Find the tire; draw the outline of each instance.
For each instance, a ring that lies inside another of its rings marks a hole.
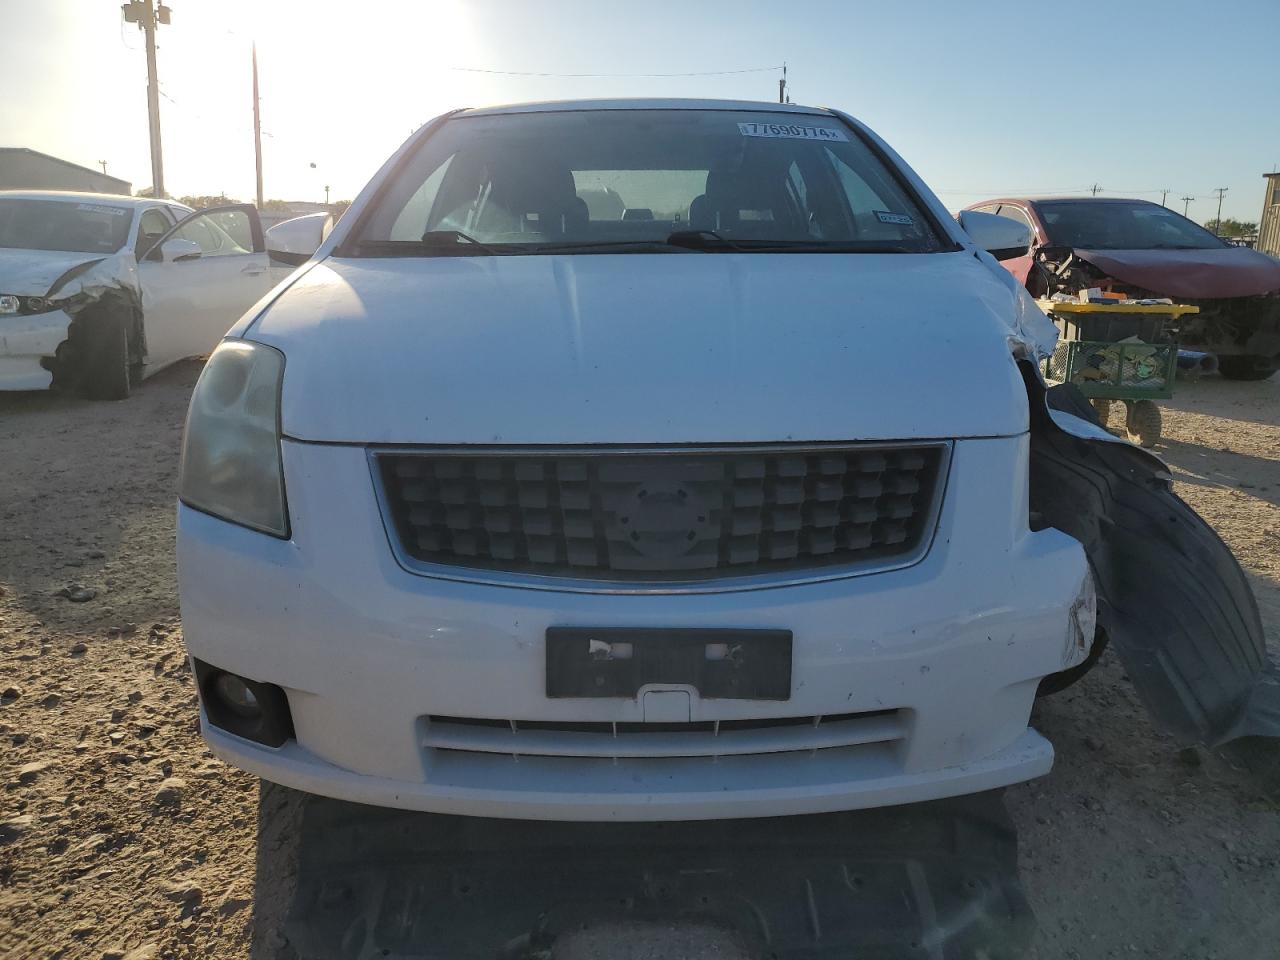
[[[105,317],[96,323],[84,340],[85,352],[81,360],[82,390],[85,397],[92,400],[122,400],[129,398],[131,387],[131,363],[129,339],[127,327],[119,318]]]
[[[1126,432],[1129,440],[1143,447],[1153,447],[1160,439],[1162,427],[1162,417],[1158,406],[1152,400],[1126,401]]]
[[[1103,399],[1094,399],[1089,402],[1096,414],[1097,423],[1104,428],[1108,427],[1110,412],[1112,401]]]
[[[1258,381],[1270,378],[1275,371],[1275,367],[1270,366],[1264,357],[1249,355],[1219,356],[1219,371],[1222,377],[1229,380],[1242,381]]]

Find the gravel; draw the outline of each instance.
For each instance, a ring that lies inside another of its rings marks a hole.
[[[0,396],[0,656],[0,774],[0,956],[10,959],[265,960],[290,951],[284,933],[298,855],[296,826],[307,799],[219,764],[199,740],[193,681],[184,655],[174,579],[173,514],[179,436],[198,365],[189,362],[159,374],[123,403],[89,403],[51,395]],[[1020,875],[1040,925],[1033,951],[1042,960],[1076,957],[1228,958],[1272,956],[1280,936],[1280,822],[1276,804],[1249,775],[1210,750],[1187,751],[1154,729],[1116,657],[1109,652],[1086,681],[1037,705],[1034,722],[1055,744],[1058,759],[1050,776],[1008,790],[1007,801],[1020,833]],[[1178,397],[1164,405],[1166,439],[1157,450],[1171,462],[1179,491],[1216,526],[1249,571],[1270,637],[1280,632],[1280,382],[1233,383],[1210,377],[1179,385]],[[656,958],[690,949],[700,956],[733,956],[734,945],[686,927],[637,951]],[[598,930],[588,930],[571,946],[587,955],[601,949]],[[83,560],[69,585],[67,558]],[[76,587],[96,596],[72,603]]]

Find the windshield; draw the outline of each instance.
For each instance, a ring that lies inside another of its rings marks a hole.
[[[381,194],[346,252],[362,255],[460,253],[616,252],[695,248],[708,250],[924,253],[945,248],[911,196],[866,143],[834,116],[766,112],[682,110],[593,110],[465,117],[451,120],[427,138]]]
[[[89,201],[40,200],[20,198],[0,198],[0,248],[109,254],[115,252],[125,245],[129,237],[132,212],[131,208]]]
[[[1169,209],[1143,201],[1115,201],[1095,202],[1085,201],[1040,202],[1036,205],[1052,245],[1100,250],[1139,249],[1202,249],[1221,248],[1224,244],[1210,232]]]

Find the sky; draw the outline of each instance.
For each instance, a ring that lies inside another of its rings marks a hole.
[[[884,136],[953,210],[992,196],[1088,192],[1156,200],[1167,187],[1169,205],[1203,221],[1216,216],[1215,187],[1228,187],[1222,216],[1257,221],[1264,196],[1262,174],[1280,168],[1280,136],[1274,56],[1278,0],[1105,0],[1076,0],[1070,5],[978,0],[844,0],[649,0],[632,4],[598,0],[171,0],[172,23],[157,32],[165,179],[170,196],[216,194],[251,200],[254,192],[250,47],[258,45],[266,197],[301,200],[350,199],[415,127],[453,107],[547,99],[642,96],[776,100],[780,64],[788,66],[788,91],[795,102],[844,108]],[[119,0],[0,0],[0,146],[25,146],[108,172],[145,188],[150,177],[143,34],[122,20]]]

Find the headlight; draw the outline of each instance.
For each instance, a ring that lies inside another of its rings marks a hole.
[[[46,312],[56,308],[50,302],[41,297],[22,297],[11,295],[0,295],[0,315],[27,314],[36,314]]]
[[[185,504],[223,519],[283,538],[289,536],[280,448],[280,394],[284,362],[283,354],[269,346],[231,339],[222,343],[212,354],[196,385],[187,417],[180,471],[179,496]]]

